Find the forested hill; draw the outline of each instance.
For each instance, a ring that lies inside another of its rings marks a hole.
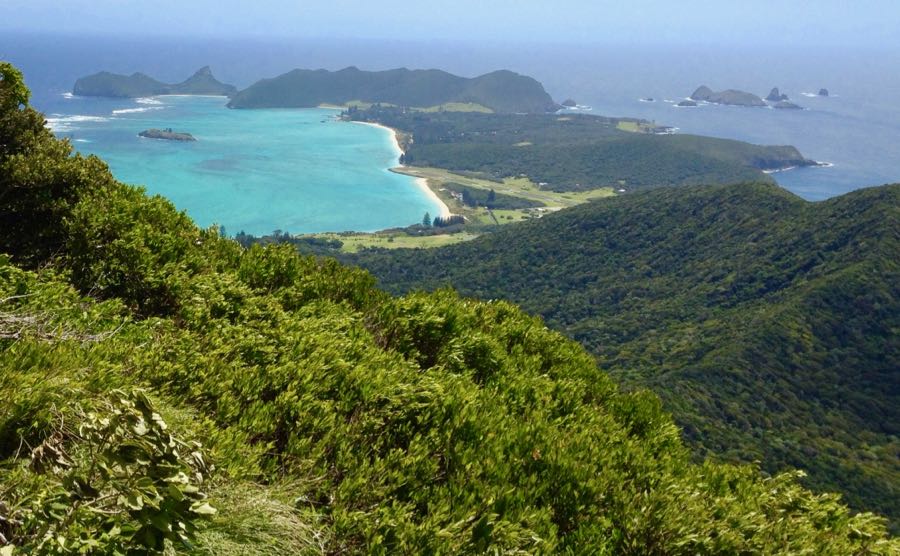
[[[559,108],[537,80],[505,70],[497,71],[473,78],[464,78],[439,70],[409,70],[405,68],[383,71],[362,71],[354,66],[337,71],[298,69],[274,78],[261,80],[233,97],[228,105],[233,108],[291,108],[314,107],[324,104],[343,105],[350,102],[383,103],[408,107],[431,108],[453,103],[474,105],[498,112],[545,113]]]
[[[21,73],[0,62],[0,279],[0,553],[9,554],[542,554],[896,554],[900,546],[872,514],[852,515],[834,496],[813,494],[788,474],[764,479],[754,467],[692,463],[671,420],[652,393],[621,393],[584,350],[507,303],[466,301],[449,292],[393,298],[375,289],[369,274],[329,261],[301,257],[289,246],[243,248],[214,229],[202,231],[167,201],[115,181],[101,159],[74,155],[70,143],[53,138],[42,115],[30,109]]]
[[[412,135],[412,140],[406,147],[403,161],[406,165],[443,168],[456,172],[473,172],[492,179],[526,176],[543,188],[559,191],[575,191],[609,187],[628,191],[654,187],[771,180],[762,171],[817,164],[791,146],[761,146],[739,141],[680,134],[654,135],[655,126],[646,121],[579,114],[487,114],[443,111],[424,113],[396,107],[374,106],[364,110],[351,108],[344,114],[347,119],[380,123]]]
[[[874,509],[900,519],[900,442],[900,185],[866,189],[820,203],[807,203],[772,184],[661,189],[598,201],[521,225],[507,227],[468,243],[434,250],[365,252],[347,259],[374,272],[383,287],[395,293],[451,285],[467,296],[514,301],[531,313],[542,315],[550,326],[583,343],[597,358],[601,367],[627,386],[645,386],[660,394],[698,454],[743,461],[760,461],[770,471],[796,466],[810,473],[806,483],[818,489],[840,489],[854,507]]]
[[[235,93],[237,89],[233,86],[219,82],[213,75],[210,68],[206,66],[198,70],[190,77],[181,83],[169,84],[161,82],[142,73],[135,73],[131,75],[122,75],[106,72],[102,72],[78,79],[73,88],[73,94],[83,96],[94,96],[124,98],[130,98],[170,94],[193,95],[216,95],[229,96]]]

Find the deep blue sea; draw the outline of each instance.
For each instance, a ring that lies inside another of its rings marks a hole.
[[[600,115],[641,117],[691,133],[744,140],[760,144],[789,144],[798,147],[805,156],[834,165],[828,168],[798,169],[774,175],[782,186],[808,200],[821,200],[859,188],[900,181],[900,52],[841,48],[775,48],[762,45],[722,47],[698,46],[532,45],[305,40],[277,42],[20,35],[0,35],[0,57],[21,67],[34,94],[33,103],[47,114],[57,133],[71,137],[79,150],[103,155],[119,178],[167,196],[203,225],[220,223],[230,232],[369,230],[418,222],[425,211],[436,212],[433,204],[408,178],[386,172],[397,160],[388,133],[378,129],[332,121],[327,110],[234,111],[225,109],[223,99],[167,97],[139,101],[66,98],[76,78],[102,70],[126,73],[141,71],[169,83],[183,80],[201,66],[210,65],[218,79],[241,87],[297,67],[337,69],[351,65],[374,70],[398,67],[439,68],[469,77],[503,67],[538,78],[558,102],[571,97]],[[683,109],[673,105],[703,83],[715,89],[738,88],[764,96],[775,86],[807,110],[793,111],[717,106]],[[192,132],[200,141],[187,145],[137,139],[138,130],[161,126]],[[825,87],[830,97],[804,96]]]

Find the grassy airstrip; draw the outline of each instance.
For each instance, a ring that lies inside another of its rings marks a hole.
[[[372,233],[331,233],[311,234],[315,237],[340,240],[343,244],[341,251],[353,253],[366,248],[425,248],[438,247],[467,241],[476,238],[488,227],[508,224],[541,217],[545,214],[616,194],[610,187],[580,192],[559,192],[543,189],[526,177],[508,178],[501,181],[471,174],[464,175],[437,168],[401,167],[393,171],[414,177],[426,179],[429,186],[448,207],[453,214],[466,216],[466,224],[462,232],[425,236],[412,235],[402,230],[389,230]],[[496,193],[542,203],[543,207],[512,210],[490,210],[484,207],[472,207],[464,205],[453,193],[453,183],[488,191],[493,189]]]

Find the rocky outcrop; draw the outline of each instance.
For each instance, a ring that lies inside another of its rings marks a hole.
[[[824,88],[821,88],[818,93],[819,96],[827,97],[829,96],[829,92],[828,89]]]
[[[789,110],[802,110],[802,107],[794,103],[787,101],[781,101],[776,103],[773,107],[776,109]]]
[[[153,128],[143,131],[138,134],[140,137],[173,141],[190,142],[197,141],[190,133],[180,132],[174,132],[172,128],[160,129]]]
[[[774,87],[771,91],[765,100],[771,102],[775,102],[775,103],[789,100],[788,95],[781,93],[778,87]]]

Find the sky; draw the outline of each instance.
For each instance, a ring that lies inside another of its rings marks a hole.
[[[506,42],[747,44],[900,47],[900,0],[461,0],[331,0],[327,1],[265,0],[0,0],[0,30],[151,36],[183,35],[213,37],[421,39],[431,38]]]

